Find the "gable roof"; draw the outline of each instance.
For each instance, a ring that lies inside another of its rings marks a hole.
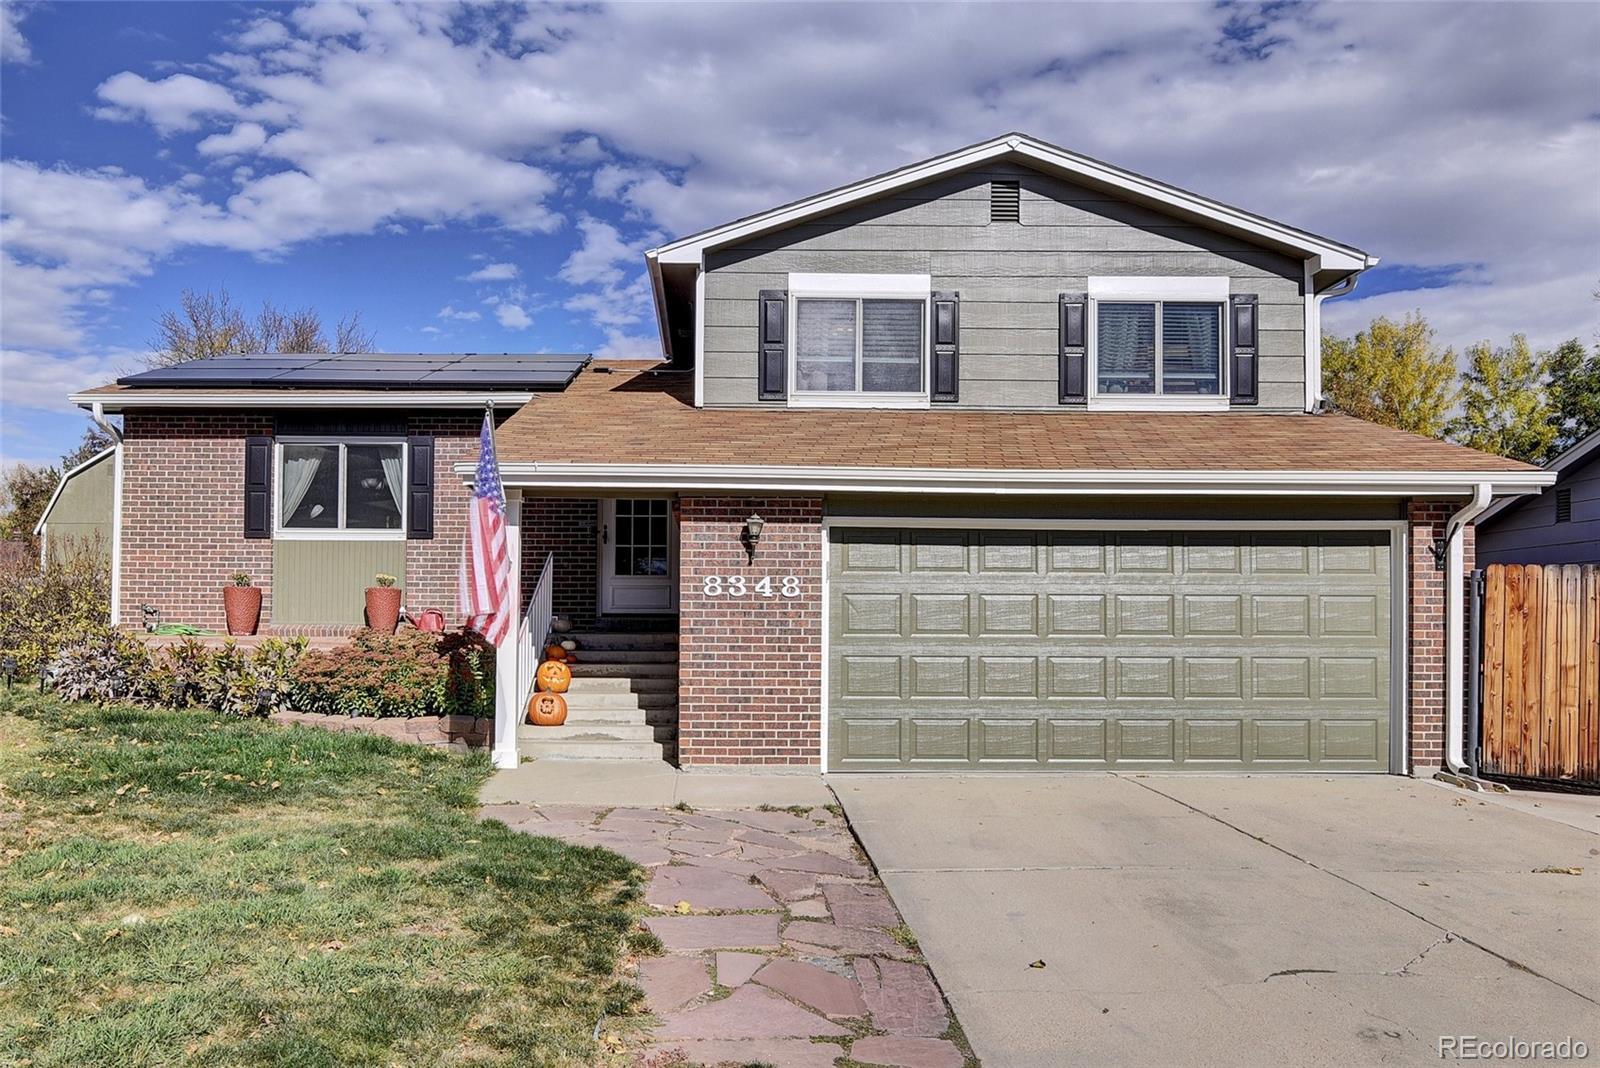
[[[74,478],[116,452],[117,445],[113,444],[105,447],[62,475],[33,529],[33,534],[38,537],[43,531],[50,515],[68,483]]]
[[[996,160],[1012,160],[1073,180],[1117,191],[1132,201],[1148,204],[1221,230],[1233,232],[1291,252],[1303,258],[1319,257],[1318,270],[1357,272],[1378,264],[1378,259],[1358,248],[1317,235],[1017,132],[1007,134],[693,234],[645,252],[654,277],[658,264],[699,264],[705,252],[748,237],[785,227],[951,173]]]
[[[1559,484],[1563,474],[1591,458],[1600,458],[1600,430],[1597,430],[1574,444],[1542,466],[1546,470],[1556,474],[1555,483]],[[1509,498],[1495,502],[1475,520],[1475,524],[1481,526],[1491,521],[1520,504],[1533,499],[1532,495]]]

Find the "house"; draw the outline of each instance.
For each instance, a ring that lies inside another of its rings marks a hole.
[[[748,765],[841,771],[1064,771],[1079,769],[1413,772],[1460,765],[1463,581],[1471,562],[1471,520],[1495,499],[1534,491],[1555,477],[1528,465],[1322,412],[1318,344],[1321,306],[1377,261],[1364,251],[1013,133],[674,241],[645,254],[664,351],[662,361],[573,361],[497,401],[497,447],[517,537],[524,618],[518,656],[503,656],[495,762],[563,754],[643,757],[664,730],[684,767]],[[307,447],[342,457],[338,486],[351,493],[355,448],[384,433],[407,471],[431,470],[431,539],[414,539],[400,498],[407,604],[452,605],[463,487],[476,459],[470,436],[487,391],[432,392],[240,377],[250,360],[168,383],[132,381],[78,395],[79,404],[125,416],[118,618],[147,598],[211,620],[221,573],[240,564],[271,579],[270,626],[315,628],[341,582],[353,590],[403,551],[390,509],[384,540],[324,516],[310,535],[283,520],[300,509]],[[568,727],[516,731],[535,650],[550,619],[566,619],[582,635]],[[364,460],[366,477],[393,488],[393,454]],[[357,358],[324,374],[361,379]]]
[[[111,551],[117,456],[115,446],[100,450],[63,474],[34,527],[34,536],[39,540],[41,565],[79,547],[89,549],[109,563]]]
[[[1573,444],[1545,466],[1556,475],[1553,489],[1538,496],[1511,497],[1493,504],[1477,521],[1478,563],[1600,564],[1600,430]]]

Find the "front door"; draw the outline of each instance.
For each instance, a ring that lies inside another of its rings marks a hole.
[[[639,498],[635,499],[608,499],[603,502],[601,552],[601,609],[602,613],[655,612],[673,612],[677,605],[677,549],[676,524],[671,514],[671,502],[664,498]]]

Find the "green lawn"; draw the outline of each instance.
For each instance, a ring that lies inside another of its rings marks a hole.
[[[226,719],[212,713],[66,704],[20,691],[0,694],[0,1064],[63,1065],[589,1065],[597,1054],[590,1036],[601,1014],[634,1011],[639,991],[615,977],[618,959],[635,941],[642,875],[623,857],[474,822],[475,794],[490,770],[485,759],[399,745],[379,738]]]

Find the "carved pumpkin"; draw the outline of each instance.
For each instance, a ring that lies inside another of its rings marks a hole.
[[[545,691],[537,692],[530,698],[527,709],[527,719],[530,724],[541,726],[558,726],[565,722],[567,714],[567,706],[564,698],[557,693]]]
[[[548,645],[543,652],[546,660],[564,661],[568,658],[566,649],[560,645]]]
[[[567,691],[571,681],[571,672],[566,664],[555,660],[545,660],[538,668],[536,674],[537,689],[559,694]]]

